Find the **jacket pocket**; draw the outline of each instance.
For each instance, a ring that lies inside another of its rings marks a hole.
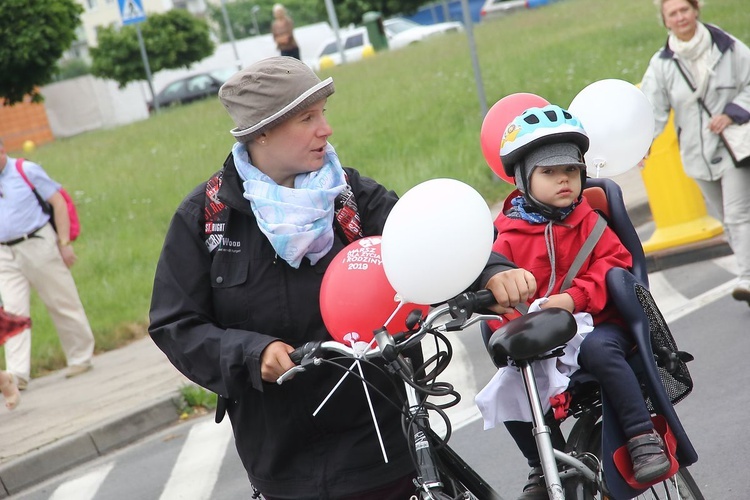
[[[211,282],[213,290],[213,303],[217,320],[225,327],[236,326],[249,320],[250,314],[250,308],[245,298],[249,295],[240,289],[247,284],[249,271],[249,261],[214,261],[211,271]]]

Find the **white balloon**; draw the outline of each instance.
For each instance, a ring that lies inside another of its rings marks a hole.
[[[479,275],[488,261],[494,237],[493,220],[488,206],[480,194],[470,186],[458,180],[443,178],[426,181],[415,186],[405,193],[394,206],[385,223],[382,236],[381,253],[384,271],[389,282],[403,300],[418,304],[435,304],[449,299],[465,290]]]
[[[589,177],[610,177],[623,173],[636,165],[644,157],[652,143],[655,125],[652,107],[648,99],[639,88],[628,82],[616,79],[606,79],[592,83],[579,92],[569,106],[569,111],[580,120],[590,139],[590,146],[585,158]]]

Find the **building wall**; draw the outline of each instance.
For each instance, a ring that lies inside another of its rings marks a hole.
[[[81,22],[84,30],[86,41],[89,47],[93,47],[97,46],[97,28],[112,25],[122,25],[122,23],[118,0],[76,0],[85,9],[81,16]],[[172,0],[140,0],[146,14],[153,13],[162,13],[172,9],[174,5]]]
[[[27,96],[24,101],[13,106],[5,106],[0,101],[0,134],[8,151],[20,151],[24,142],[29,139],[38,145],[53,141],[54,137],[51,130],[45,108],[43,104],[32,103]]]

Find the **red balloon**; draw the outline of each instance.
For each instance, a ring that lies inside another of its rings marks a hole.
[[[405,321],[408,314],[417,307],[425,314],[430,307],[426,305],[404,304],[393,318],[388,321],[400,303],[395,300],[396,292],[387,279],[382,263],[381,254],[381,236],[373,236],[360,239],[350,244],[338,253],[326,270],[321,286],[320,301],[321,314],[326,327],[334,339],[350,346],[353,340],[369,342],[373,339],[373,331],[385,326],[389,333],[394,334],[405,330]]]
[[[515,93],[501,99],[491,107],[483,121],[480,134],[481,148],[486,161],[490,167],[497,175],[510,184],[514,184],[514,179],[505,173],[500,157],[500,147],[503,133],[510,122],[528,108],[545,106],[550,103],[543,98],[532,93]]]

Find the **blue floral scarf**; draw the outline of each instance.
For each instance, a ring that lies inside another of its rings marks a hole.
[[[235,143],[232,150],[235,165],[239,174],[243,181],[244,192],[243,196],[248,200],[259,227],[266,236],[278,255],[294,268],[299,268],[303,257],[307,257],[313,266],[332,249],[334,237],[333,224],[335,199],[346,186],[345,174],[334,149],[329,143],[325,148],[326,161],[322,168],[316,171],[297,175],[294,182],[294,189],[276,184],[272,179],[250,163],[248,152],[243,144]]]

